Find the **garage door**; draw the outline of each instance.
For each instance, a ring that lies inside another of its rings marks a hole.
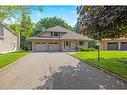
[[[107,49],[110,50],[118,50],[118,43],[116,42],[111,42],[107,44]]]
[[[60,48],[58,43],[49,43],[49,51],[59,51],[59,47]]]
[[[127,50],[127,42],[121,42],[121,50]]]
[[[38,51],[47,51],[48,50],[47,45],[46,43],[36,43],[35,46],[35,50]]]

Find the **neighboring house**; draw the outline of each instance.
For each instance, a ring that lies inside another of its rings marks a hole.
[[[127,39],[125,38],[121,38],[119,39],[112,40],[110,39],[106,39],[101,41],[101,47],[100,45],[101,50],[127,50]]]
[[[0,25],[0,53],[4,53],[13,51],[17,50],[19,45],[18,36],[17,37],[13,30],[11,30],[9,26],[1,24]]]
[[[92,39],[90,39],[88,38],[79,34],[66,29],[59,26],[55,26],[55,27],[50,28],[42,32],[36,36],[34,37],[29,38],[29,41],[33,42],[32,43],[32,50],[33,52],[40,51],[74,51],[78,49],[79,48],[87,48],[88,46],[88,41]]]

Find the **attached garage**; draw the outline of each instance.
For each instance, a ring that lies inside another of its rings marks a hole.
[[[48,51],[48,47],[47,43],[36,43],[35,46],[35,51],[41,52],[39,51]]]
[[[35,44],[35,51],[39,52],[52,51],[59,51],[60,49],[59,43],[57,42],[46,42],[48,43],[44,42],[39,42]]]
[[[127,42],[121,42],[121,50],[127,50]]]
[[[118,42],[111,42],[107,43],[107,49],[110,50],[118,50]]]
[[[51,42],[50,44],[49,42],[49,51],[59,51],[60,50],[59,43],[55,42]]]

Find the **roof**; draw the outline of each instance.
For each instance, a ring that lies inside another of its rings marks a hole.
[[[76,39],[79,40],[77,39],[82,40],[89,40],[91,39],[87,37],[79,34],[75,32],[69,32],[67,33],[60,38],[63,39]]]
[[[19,36],[6,24],[0,24],[0,25],[4,27],[10,32],[16,36]]]
[[[118,38],[116,39],[102,39],[102,41],[117,41],[126,40],[127,42],[127,38]]]
[[[65,32],[65,34],[62,36],[61,37],[52,37],[51,36],[49,37],[49,36],[44,36],[40,34],[45,33],[43,32],[36,36],[34,37],[29,38],[29,40],[34,40],[34,39],[52,39],[52,40],[64,40],[65,39],[65,40],[67,39],[67,40],[93,40],[85,36],[81,35],[75,32],[71,31],[59,26],[57,26],[50,28],[44,31],[50,31],[51,32],[51,31],[55,31],[55,32]],[[41,35],[41,36],[40,35]]]
[[[55,32],[64,32],[65,33],[70,31],[60,26],[54,26],[56,27],[52,27],[44,31],[45,32],[52,32],[50,31]]]

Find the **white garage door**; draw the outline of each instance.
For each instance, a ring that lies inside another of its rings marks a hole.
[[[57,43],[52,43],[54,42],[50,43],[49,44],[49,51],[59,51],[59,44]]]
[[[45,43],[36,43],[35,46],[35,50],[38,51],[47,51],[48,49],[47,44]]]

